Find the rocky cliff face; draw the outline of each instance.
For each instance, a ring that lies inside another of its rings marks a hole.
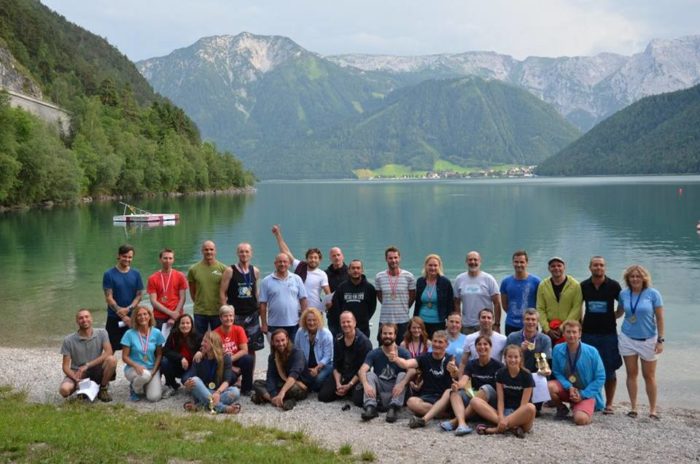
[[[43,97],[41,90],[38,84],[32,79],[28,75],[19,64],[9,50],[0,47],[0,88],[2,88],[27,95],[41,100]]]

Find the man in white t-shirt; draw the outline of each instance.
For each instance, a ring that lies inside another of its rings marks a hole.
[[[478,358],[475,345],[477,338],[482,335],[489,337],[492,343],[491,354],[491,358],[502,363],[502,354],[507,342],[507,337],[497,332],[493,331],[493,314],[490,309],[484,308],[479,313],[480,330],[467,336],[464,343],[462,358],[460,362],[460,368],[459,372],[463,372],[468,361],[474,359]]]
[[[288,255],[292,264],[291,268],[293,272],[301,277],[307,292],[307,307],[313,307],[324,313],[331,302],[326,305],[322,301],[321,291],[326,295],[331,295],[327,274],[319,267],[322,259],[322,254],[319,248],[312,248],[308,249],[305,255],[305,261],[301,261],[295,258],[287,244],[283,238],[280,226],[276,225],[272,227],[272,232],[277,242],[280,252]]]
[[[480,311],[485,308],[492,310],[496,321],[500,321],[501,309],[500,292],[498,284],[493,276],[480,270],[481,258],[478,252],[472,250],[467,254],[466,261],[469,271],[459,274],[456,278],[453,285],[454,295],[454,311],[462,313],[462,332],[468,335],[478,331],[480,326],[478,316]],[[494,327],[497,332],[500,327]]]

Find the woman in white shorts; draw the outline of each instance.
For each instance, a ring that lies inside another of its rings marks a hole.
[[[628,416],[634,418],[638,417],[637,402],[637,380],[639,372],[639,359],[649,401],[649,417],[654,420],[660,420],[656,410],[657,388],[655,376],[657,356],[663,351],[664,335],[663,303],[661,295],[657,290],[651,287],[651,278],[649,272],[643,267],[639,265],[631,265],[624,271],[623,278],[628,287],[619,294],[619,308],[624,309],[624,318],[619,339],[619,350],[624,360],[627,376],[626,383],[631,405]]]

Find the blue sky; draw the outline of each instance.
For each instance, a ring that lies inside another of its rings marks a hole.
[[[324,55],[347,53],[410,55],[488,50],[523,58],[527,56],[559,56],[590,55],[605,51],[629,55],[641,51],[652,38],[673,38],[700,33],[700,1],[696,0],[426,0],[293,0],[40,0],[71,21],[105,38],[134,61],[168,54],[176,49],[189,46],[201,37],[225,34],[235,35],[243,31],[266,35],[281,35],[289,37],[305,48]]]

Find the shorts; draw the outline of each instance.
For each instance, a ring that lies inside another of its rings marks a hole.
[[[102,365],[98,365],[87,369],[86,373],[84,378],[88,378],[98,384],[98,385],[102,383],[103,375],[104,370]],[[73,382],[77,389],[77,383],[73,379],[66,376],[63,380],[63,383],[68,382]]]
[[[425,394],[419,395],[419,398],[423,401],[428,403],[433,404],[438,401],[441,397],[443,395],[434,393],[429,393],[431,394]]]
[[[651,361],[656,361],[658,358],[657,354],[655,350],[657,339],[656,335],[645,340],[635,340],[622,333],[619,336],[619,351],[622,356],[639,356],[642,360],[650,362]]]
[[[484,392],[486,395],[486,400],[489,405],[495,408],[497,407],[497,395],[496,391],[494,387],[488,384],[480,386],[479,392]],[[463,388],[459,393],[465,407],[469,405],[471,399],[466,393]]]
[[[597,349],[602,359],[606,375],[606,381],[616,379],[616,370],[622,366],[623,362],[618,348],[619,344],[617,333],[609,334],[583,334],[582,336],[582,342],[591,345]]]
[[[559,381],[555,380],[552,382],[556,382],[557,390],[557,394],[560,400],[564,402],[570,403],[572,409],[574,413],[581,411],[585,413],[590,417],[592,417],[595,410],[596,402],[595,398],[584,399],[577,403],[572,403],[570,399],[568,390],[565,390]]]

